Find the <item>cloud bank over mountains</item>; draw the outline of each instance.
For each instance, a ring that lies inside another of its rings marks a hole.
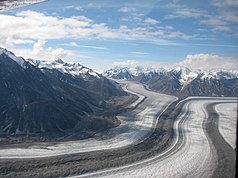
[[[149,2],[145,1],[139,3],[135,0],[129,1],[119,1],[112,3],[108,0],[99,0],[94,2],[82,1],[80,2],[71,0],[63,1],[59,4],[55,4],[58,0],[50,0],[43,3],[33,5],[4,12],[0,14],[1,21],[0,26],[0,46],[13,51],[19,56],[43,60],[54,60],[57,58],[62,58],[67,61],[74,60],[97,70],[104,70],[110,67],[118,65],[141,65],[172,66],[181,65],[193,68],[219,68],[234,69],[237,64],[238,55],[237,51],[238,47],[237,41],[238,35],[238,3],[234,0],[213,0],[206,4],[202,1],[175,1],[171,0],[165,1],[154,0]]]
[[[181,62],[173,63],[162,64],[158,63],[153,63],[152,61],[148,61],[128,60],[115,62],[114,61],[113,66],[123,67],[127,67],[132,68],[137,66],[146,67],[151,67],[151,66],[170,68],[181,66],[183,67],[187,67],[191,69],[211,70],[213,69],[217,70],[221,69],[230,70],[238,70],[238,58],[214,55],[199,53],[201,54],[191,54],[186,56],[186,58],[181,60]]]

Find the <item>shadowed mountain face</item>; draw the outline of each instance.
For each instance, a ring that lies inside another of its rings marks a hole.
[[[102,112],[109,110],[105,105],[104,101],[112,96],[128,95],[113,82],[101,76],[97,78],[92,76],[86,79],[82,77],[62,73],[55,69],[39,68],[24,60],[24,59],[15,57],[12,53],[3,50],[0,54],[0,135],[32,135],[41,133],[46,134],[56,133],[63,134],[66,130],[75,129],[80,133],[94,131],[98,128],[103,129],[114,126],[114,119],[110,120],[105,120],[105,124],[103,119],[98,120],[96,116]]]

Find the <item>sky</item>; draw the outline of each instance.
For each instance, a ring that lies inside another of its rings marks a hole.
[[[48,0],[44,2],[7,11],[0,12],[0,47],[6,48],[12,51],[17,55],[26,58],[30,58],[51,61],[60,58],[68,62],[78,62],[99,72],[115,66],[155,66],[159,67],[180,65],[192,68],[216,68],[233,69],[238,70],[238,0],[153,0],[66,0]]]

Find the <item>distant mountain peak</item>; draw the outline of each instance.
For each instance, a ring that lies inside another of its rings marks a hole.
[[[120,79],[132,79],[134,77],[129,69],[130,68],[125,67],[121,68],[120,67],[116,67],[111,69],[110,69],[104,72],[103,75],[109,78]]]
[[[59,58],[59,59],[54,60],[55,63],[64,64],[65,62],[63,60]]]

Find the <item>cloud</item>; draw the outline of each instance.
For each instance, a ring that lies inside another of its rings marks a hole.
[[[92,3],[89,3],[87,6],[87,7],[92,8],[98,8],[98,9],[102,8],[102,5],[99,3],[94,3],[96,2]]]
[[[219,31],[228,32],[232,32],[232,30],[230,26],[229,25],[228,21],[231,21],[232,18],[227,18],[226,16],[228,15],[224,16],[221,16],[221,15],[219,16],[213,16],[212,18],[212,15],[209,19],[201,20],[200,22],[201,24],[205,24],[211,27],[213,31]]]
[[[70,18],[75,19],[82,22],[88,22],[88,26],[90,26],[90,23],[94,22],[93,21],[93,20],[88,18],[84,16],[73,16]],[[68,19],[70,19],[69,17]]]
[[[234,23],[238,24],[238,14],[236,14],[232,12],[226,12],[223,16],[222,18],[228,22]]]
[[[135,12],[127,13],[121,18],[120,17],[120,21],[129,22],[131,22],[134,26],[138,26],[141,25],[142,21],[143,22],[145,14],[137,12],[136,10]]]
[[[66,43],[62,45],[73,47],[78,47],[78,44],[74,42],[69,42],[71,43]]]
[[[133,12],[137,11],[136,8],[124,6],[125,7],[122,7],[117,11],[120,12],[126,13]]]
[[[73,9],[79,11],[83,11],[83,8],[79,6],[66,6],[65,9],[71,9],[69,10]]]
[[[133,51],[135,52],[131,52],[131,54],[142,55],[146,55],[150,53],[148,53],[137,51]]]
[[[44,46],[47,41],[45,40],[38,40],[35,44],[34,42],[33,49],[36,51],[42,51]]]
[[[154,66],[159,67],[172,68],[180,66],[187,67],[191,69],[198,69],[206,71],[213,70],[238,70],[238,58],[234,57],[221,56],[217,55],[207,54],[199,53],[201,54],[193,54],[187,55],[185,59],[180,62],[176,63],[160,63],[156,61],[148,61],[150,60],[143,61],[131,60],[119,61],[115,62],[112,64],[113,66],[124,67],[134,67],[138,66],[145,67],[149,67]]]
[[[81,16],[74,16],[69,18],[65,18],[49,16],[45,15],[45,14],[32,11],[23,11],[16,14],[16,16],[0,14],[1,23],[0,24],[0,32],[1,30],[0,39],[0,46],[11,46],[15,41],[20,39],[22,40],[26,39],[31,40],[36,40],[43,39],[47,40],[54,39],[71,38],[77,35],[79,39],[85,36],[92,35],[92,31],[93,29],[91,24],[92,20],[88,19],[87,17]]]
[[[143,21],[146,23],[152,25],[157,25],[155,24],[159,23],[159,21],[155,19],[151,18],[147,18]]]
[[[214,6],[220,7],[229,6],[238,6],[238,1],[236,0],[213,0],[211,4]]]
[[[58,59],[66,59],[70,56],[70,52],[65,50],[62,48],[58,48],[52,51],[52,58],[53,60]]]
[[[188,18],[192,18],[197,19],[197,24],[200,24],[199,23],[210,30],[218,32],[224,32],[234,36],[236,38],[238,38],[236,34],[237,30],[234,26],[238,24],[238,18],[237,9],[238,1],[236,0],[213,0],[210,5],[216,6],[216,9],[213,11],[208,11],[204,9],[202,9],[192,8],[185,5],[175,4],[177,3],[171,3],[167,4],[162,8],[166,8],[168,11],[172,12],[164,16],[165,19]],[[229,9],[228,11],[228,7],[229,5]]]
[[[45,53],[46,55],[46,50],[44,49],[44,45],[48,42],[45,40],[38,40],[38,41],[34,43],[33,48],[33,50],[27,54],[28,56],[32,58],[33,57],[38,59],[42,59],[43,57],[43,60],[46,56]],[[47,58],[49,58],[50,55],[49,54]],[[27,55],[23,55],[24,57]]]
[[[228,32],[232,32],[232,29],[230,27],[226,26],[216,26],[212,28],[214,29],[212,30],[217,31]]]
[[[97,39],[110,40],[131,40],[144,41],[156,44],[158,44],[162,41],[167,43],[163,44],[171,44],[170,39],[176,38],[187,39],[191,39],[197,36],[189,36],[180,32],[173,31],[173,29],[167,29],[166,27],[158,29],[156,26],[135,26],[133,27],[121,26],[118,28],[110,28],[107,24],[103,23],[96,23],[91,19],[84,16],[72,16],[67,18],[47,15],[46,14],[33,11],[21,11],[14,16],[12,15],[8,15],[0,14],[1,23],[0,24],[0,46],[8,48],[9,47],[13,47],[16,42],[20,43],[33,43],[34,41],[43,40],[49,41],[54,39],[83,40],[93,40]],[[152,18],[148,18],[144,20],[148,23],[153,24],[158,23],[158,21]],[[137,18],[140,18],[142,23],[143,17],[142,19],[143,14],[137,14]],[[76,46],[75,44],[71,43],[70,45]]]
[[[194,69],[207,69],[205,70],[214,69],[238,69],[238,58],[228,57],[221,56],[208,54],[201,54],[203,53],[199,54],[187,55],[186,59],[176,64],[179,66],[183,66],[188,67]]]
[[[135,60],[125,60],[127,61],[123,61],[113,62],[112,66],[113,64],[113,66],[126,67],[132,67],[137,66],[139,62]]]
[[[14,53],[18,56],[21,56],[25,58],[30,58],[40,60],[54,60],[60,58],[67,60],[72,59],[79,57],[81,56],[69,50],[66,50],[62,48],[45,48],[45,44],[48,42],[45,40],[38,40],[38,41],[34,43],[32,49],[17,48],[11,49],[13,48],[8,49],[15,52]]]
[[[166,19],[183,18],[194,18],[207,17],[207,12],[203,10],[199,9],[191,8],[183,5],[173,4],[168,4],[164,7],[166,8],[170,10],[171,10],[171,14],[166,15],[165,18]]]
[[[212,18],[208,19],[199,21],[203,24],[206,24],[216,26],[223,26],[228,24],[224,21],[220,19],[215,18]]]
[[[108,48],[97,46],[92,46],[80,45],[80,47],[87,48],[95,49],[102,50],[108,50]]]
[[[189,35],[185,34],[181,32],[172,32],[166,35],[168,38],[177,38],[187,40],[191,39],[195,39],[197,36],[197,34]]]
[[[34,40],[18,39],[14,41],[14,44],[31,44],[35,42]]]

